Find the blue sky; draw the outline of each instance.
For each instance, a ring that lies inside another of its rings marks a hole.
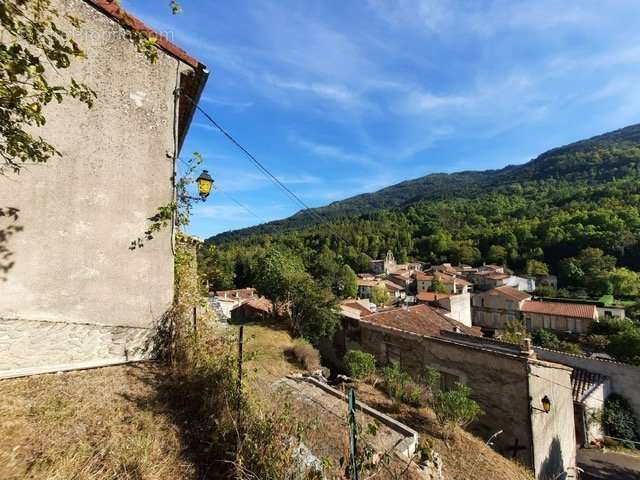
[[[430,173],[488,169],[526,162],[547,149],[640,121],[640,3],[636,0],[589,1],[414,0],[400,1],[209,1],[181,0],[184,12],[175,17],[157,0],[127,0],[122,4],[155,28],[172,33],[173,41],[207,65],[212,73],[200,103],[278,177],[313,207]],[[238,200],[264,221],[290,216],[299,209],[252,165],[199,114],[194,120],[182,155],[198,150],[221,189],[195,209],[190,232],[203,237],[262,222],[230,199]]]

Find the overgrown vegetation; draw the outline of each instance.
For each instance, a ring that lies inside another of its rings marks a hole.
[[[432,408],[442,428],[446,439],[450,438],[455,431],[456,427],[463,427],[471,423],[484,413],[477,402],[471,399],[471,388],[458,382],[453,389],[448,391],[444,391],[440,390],[434,393],[432,404]]]
[[[306,340],[302,338],[296,338],[293,342],[290,353],[301,366],[308,371],[315,371],[321,368],[321,358],[319,352]]]
[[[257,402],[248,384],[238,384],[237,338],[234,334],[225,334],[215,331],[212,316],[201,315],[197,329],[193,328],[190,312],[194,306],[202,306],[198,278],[195,269],[195,250],[181,241],[178,245],[176,259],[176,302],[158,330],[163,349],[159,350],[162,359],[172,366],[172,384],[167,391],[169,401],[178,406],[194,429],[194,433],[200,441],[208,443],[207,454],[211,470],[204,473],[203,478],[219,478],[222,472],[231,477],[242,479],[285,479],[297,464],[295,449],[305,426],[290,416],[285,402],[276,409]],[[311,361],[305,354],[305,361]]]
[[[612,394],[606,399],[602,413],[602,421],[607,433],[615,441],[617,438],[626,448],[636,448],[636,444],[632,442],[640,442],[640,425],[633,412],[633,410],[625,398],[617,394]]]
[[[376,359],[372,354],[358,350],[349,350],[343,358],[343,363],[349,375],[357,380],[367,381],[372,379],[376,373]]]

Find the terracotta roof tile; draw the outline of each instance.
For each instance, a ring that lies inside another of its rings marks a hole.
[[[450,297],[450,294],[431,292],[421,292],[416,295],[417,300],[426,302],[430,302]]]
[[[442,330],[454,332],[456,327],[463,333],[476,336],[480,335],[475,329],[468,327],[461,323],[446,317],[435,309],[424,304],[407,308],[402,307],[382,312],[372,314],[361,320],[361,322],[384,327],[389,327],[420,335],[431,336],[439,336]]]
[[[595,305],[567,303],[561,302],[552,302],[531,301],[523,303],[522,312],[536,313],[548,315],[572,317],[591,319],[595,318],[595,316],[597,309]]]

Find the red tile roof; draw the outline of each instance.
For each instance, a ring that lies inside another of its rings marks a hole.
[[[363,323],[384,327],[388,327],[420,335],[431,336],[439,336],[442,330],[454,332],[458,328],[460,332],[476,336],[482,335],[477,330],[466,326],[461,323],[446,317],[441,313],[435,309],[425,304],[406,308],[402,307],[382,312],[374,313],[359,321]]]
[[[578,368],[574,368],[571,374],[571,383],[574,402],[583,402],[596,387],[604,383],[608,379],[605,376]]]
[[[522,307],[523,312],[535,313],[547,315],[572,317],[590,319],[594,319],[597,311],[596,305],[556,302],[530,301],[524,303]]]
[[[127,12],[114,0],[85,0],[101,12],[134,30],[145,32],[150,36],[157,39],[157,45],[162,49],[195,69],[206,69],[204,65],[171,42],[164,36],[155,31],[146,25],[140,20]]]
[[[501,295],[513,300],[520,301],[530,299],[531,295],[525,292],[521,291],[509,286],[499,286],[485,293],[492,295]]]
[[[437,300],[447,298],[451,296],[449,294],[432,292],[421,292],[416,295],[417,300],[427,302],[432,302]]]
[[[271,301],[263,297],[252,299],[238,308],[249,308],[260,311],[270,314],[273,309],[273,305]]]

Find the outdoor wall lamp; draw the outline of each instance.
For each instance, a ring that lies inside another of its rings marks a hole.
[[[198,190],[201,199],[204,200],[208,197],[210,193],[214,183],[212,178],[209,174],[207,170],[203,170],[199,177],[197,178]]]
[[[540,411],[547,414],[550,412],[552,406],[551,401],[547,395],[545,395],[541,400],[542,409],[531,406],[531,409],[534,410]]]

